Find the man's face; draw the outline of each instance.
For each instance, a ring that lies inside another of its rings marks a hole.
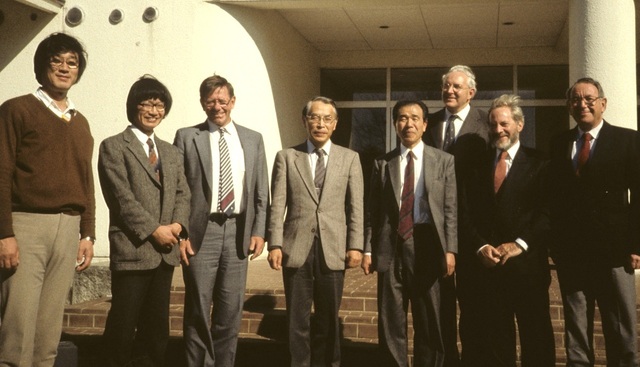
[[[448,111],[453,114],[457,113],[469,104],[470,100],[475,96],[475,89],[470,89],[468,85],[468,77],[462,72],[457,71],[448,74],[442,87],[442,99]]]
[[[42,88],[49,94],[66,94],[71,87],[75,84],[78,78],[79,66],[79,62],[78,55],[74,52],[65,52],[51,57]]]
[[[317,148],[322,147],[326,142],[330,140],[331,136],[337,125],[337,120],[336,113],[332,105],[320,101],[316,101],[311,104],[311,108],[307,112],[307,116],[303,118],[306,129],[307,129],[309,141]]]
[[[221,127],[227,125],[231,120],[231,112],[234,107],[235,101],[235,97],[230,97],[227,87],[220,87],[212,91],[206,99],[201,99],[201,104],[203,109],[207,115],[209,120]]]
[[[568,105],[570,113],[582,131],[589,131],[598,125],[602,120],[603,113],[606,109],[607,102],[606,98],[602,98],[598,97],[598,90],[596,86],[588,83],[580,83],[575,85],[569,97]]]
[[[404,106],[399,109],[397,118],[394,122],[397,135],[400,139],[403,145],[408,148],[413,148],[420,140],[427,127],[427,123],[424,118],[422,109],[419,105],[413,104]]]
[[[520,122],[516,122],[513,118],[511,110],[509,107],[500,107],[491,111],[489,118],[490,121],[491,137],[492,144],[497,148],[502,150],[506,150],[513,146],[519,139],[519,133],[522,131],[524,123]]]
[[[137,121],[133,124],[141,131],[150,136],[163,119],[165,115],[165,104],[159,99],[149,99],[139,103],[137,107],[138,108]]]

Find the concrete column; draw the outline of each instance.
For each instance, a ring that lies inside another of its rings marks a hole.
[[[603,118],[615,125],[630,128],[637,129],[636,62],[635,9],[634,0],[569,0],[569,65],[570,85],[578,79],[586,76],[594,78],[602,84],[609,104]],[[571,121],[573,127],[575,122]]]

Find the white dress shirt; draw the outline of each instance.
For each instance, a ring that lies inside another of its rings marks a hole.
[[[459,116],[454,120],[455,136],[457,137],[465,120],[468,115],[470,111],[470,104],[467,104],[462,110],[455,114],[455,115]],[[445,117],[444,122],[442,125],[441,138],[444,143],[447,127],[447,123],[449,119],[452,114],[445,107]]]
[[[234,123],[232,121],[224,126],[226,133],[224,137],[228,147],[231,163],[235,205],[233,213],[238,214],[243,213],[246,207],[243,197],[245,170],[244,152]],[[210,140],[212,156],[212,192],[211,213],[218,213],[218,201],[220,173],[220,166],[219,143],[221,132],[219,126],[208,120],[210,135]]]
[[[574,170],[577,169],[578,153],[582,147],[584,143],[582,137],[586,132],[582,131],[578,126],[578,134],[577,139],[573,142],[571,155],[572,159],[573,165]],[[591,153],[598,140],[598,136],[601,129],[603,125],[603,120],[598,125],[590,130],[589,133],[592,137],[590,144],[590,153]]]
[[[315,152],[316,147],[307,139],[307,152],[309,157],[309,161],[311,169],[312,178],[315,180],[315,168],[318,160],[318,156]],[[327,164],[332,144],[331,140],[328,140],[320,149],[324,150],[324,161],[325,169]]]
[[[423,158],[424,154],[424,143],[420,140],[417,145],[411,149],[406,148],[404,145],[400,145],[400,187],[402,188],[404,184],[404,176],[407,163],[407,154],[412,151],[414,163],[414,224],[418,224],[431,223],[431,214],[428,202],[428,198],[425,191],[425,182],[424,175],[429,173],[423,172],[423,168],[424,162]],[[401,207],[401,198],[397,205]]]
[[[75,115],[76,111],[74,103],[67,97],[66,99],[67,107],[64,111],[60,109],[53,99],[41,88],[39,88],[32,94],[37,98],[44,103],[46,107],[50,110],[57,116],[65,121],[69,122],[71,118]]]
[[[130,125],[129,127],[136,137],[139,140],[143,147],[143,149],[147,157],[149,157],[149,147],[147,143],[148,139],[151,138],[154,143],[154,150],[159,161],[160,158],[156,143],[155,142],[155,133],[153,133],[149,136],[140,130],[135,126],[134,125]]]

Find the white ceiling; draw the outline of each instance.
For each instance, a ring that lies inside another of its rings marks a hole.
[[[374,50],[471,48],[554,47],[567,38],[568,0],[368,0],[208,0],[215,3],[277,10],[298,32],[318,50]]]

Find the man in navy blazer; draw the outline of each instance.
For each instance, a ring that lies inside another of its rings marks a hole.
[[[548,256],[549,221],[546,190],[547,161],[536,150],[521,145],[519,136],[524,126],[524,116],[519,104],[520,98],[514,95],[503,95],[494,100],[489,111],[489,117],[493,149],[489,151],[479,168],[478,181],[467,182],[468,210],[471,225],[467,226],[469,250],[475,254],[474,259],[478,264],[475,277],[484,281],[475,283],[481,296],[474,299],[474,307],[484,315],[479,333],[485,336],[479,342],[484,345],[471,361],[465,358],[464,366],[493,367],[516,367],[516,333],[514,316],[517,320],[521,351],[521,366],[526,367],[555,367],[555,351],[553,331],[549,311],[549,296],[550,274]]]
[[[608,103],[601,84],[592,78],[581,78],[567,92],[567,104],[571,115],[577,123],[576,127],[559,135],[552,141],[550,162],[552,250],[552,256],[556,265],[564,309],[565,325],[565,345],[567,356],[567,366],[587,366],[594,364],[593,335],[594,302],[597,301],[601,316],[608,366],[638,366],[637,353],[636,294],[634,269],[640,269],[640,159],[637,132],[611,125],[602,118]]]
[[[189,257],[188,266],[183,267],[185,286],[185,302],[184,333],[188,367],[234,366],[235,357],[244,299],[248,255],[253,259],[261,254],[264,244],[269,193],[266,161],[263,140],[261,134],[237,124],[232,120],[230,115],[235,103],[233,86],[223,77],[215,75],[205,79],[200,86],[200,102],[208,118],[205,122],[195,126],[178,130],[174,142],[184,157],[185,174],[191,191],[190,239],[191,247],[184,250],[183,256]],[[225,188],[232,187],[231,196]],[[213,315],[210,308],[213,301]]]

